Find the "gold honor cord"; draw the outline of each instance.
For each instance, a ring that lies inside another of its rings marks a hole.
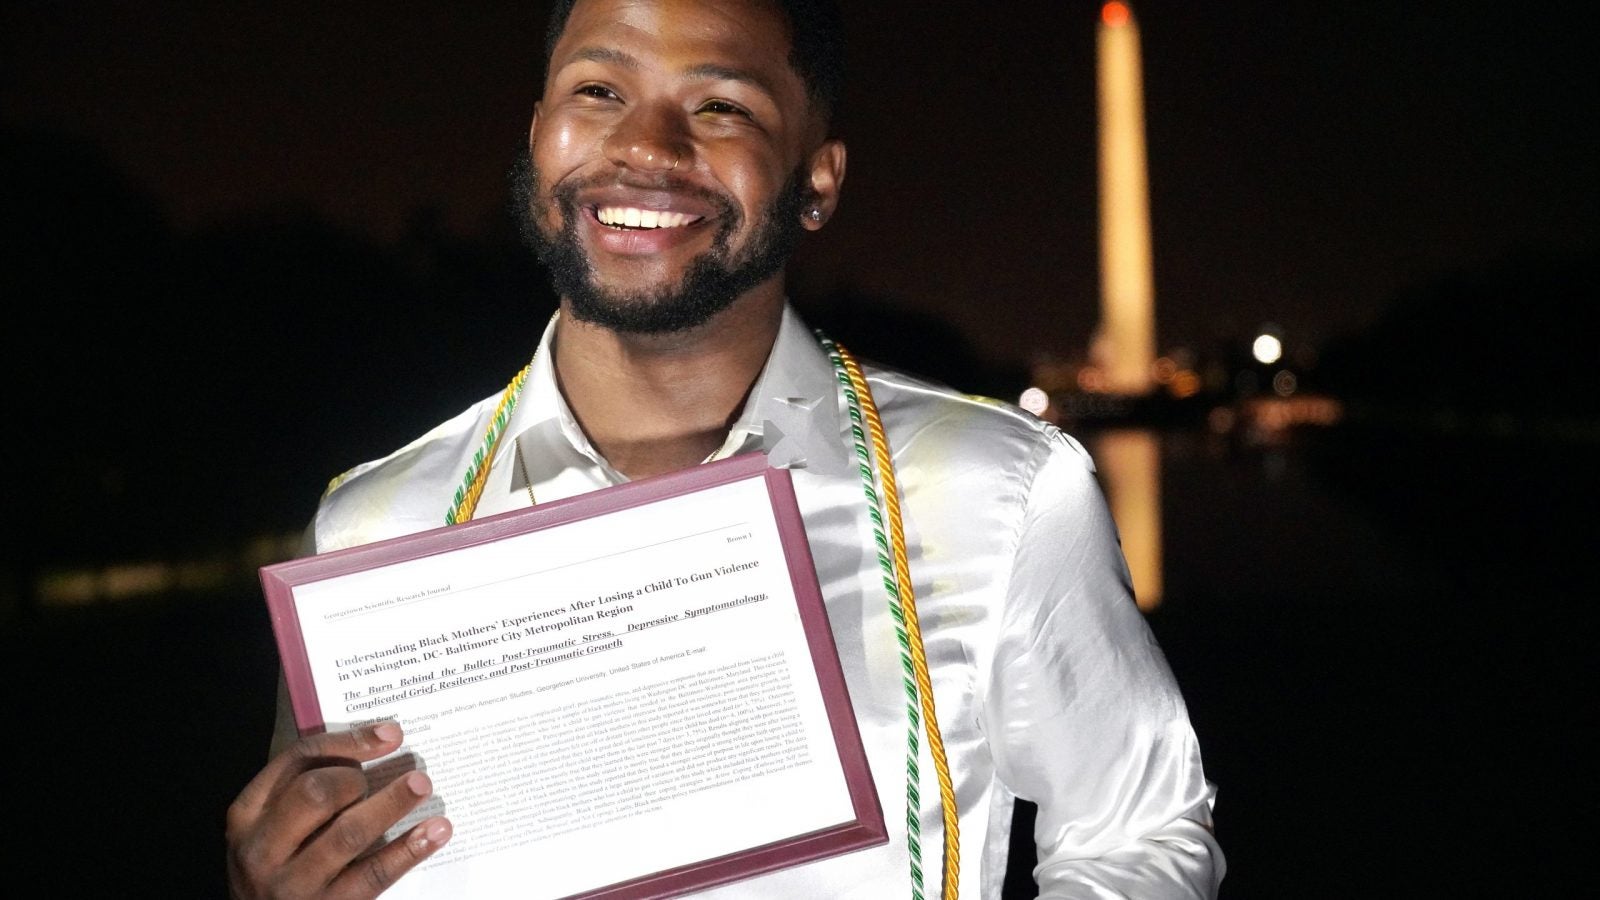
[[[507,384],[485,431],[483,442],[464,473],[461,485],[457,490],[445,515],[445,523],[451,525],[471,521],[483,492],[496,448],[528,378],[531,374],[537,361],[537,351],[529,363]],[[550,322],[554,323],[559,316],[559,311],[553,313]],[[531,497],[532,489],[530,481],[529,488]]]
[[[445,515],[445,524],[464,523],[472,518],[485,486],[493,455],[523,387],[533,368],[534,362],[530,361],[507,385],[486,429],[482,445],[473,458],[463,476],[461,487],[457,489],[450,508]]]
[[[891,454],[869,386],[854,356],[840,344],[824,339],[824,345],[842,368],[866,421],[881,489],[878,493],[887,512],[897,601],[907,633],[912,666],[920,700],[922,717],[939,785],[944,825],[944,858],[942,892],[943,900],[957,900],[960,863],[959,820],[949,767],[938,721],[909,569],[896,480]],[[916,812],[908,809],[908,820],[918,817]]]
[[[856,360],[844,347],[818,334],[840,374],[853,419],[864,418],[873,448],[873,464],[864,462],[871,518],[876,528],[884,520],[876,506],[880,497],[889,523],[888,549],[892,557],[892,580],[885,579],[885,587],[897,604],[892,607],[904,629],[912,677],[938,780],[944,824],[943,900],[957,900],[960,863],[959,818],[947,759],[938,722],[909,569],[892,456],[869,387]],[[535,363],[531,361],[507,385],[485,431],[483,443],[468,466],[445,518],[447,525],[470,521],[481,498],[496,447]],[[912,854],[913,898],[922,898],[916,751],[917,707],[908,703],[907,712],[914,728],[908,737],[913,755],[908,762],[908,839]],[[874,492],[871,485],[873,467],[883,490]],[[865,449],[858,446],[856,455],[865,457]]]

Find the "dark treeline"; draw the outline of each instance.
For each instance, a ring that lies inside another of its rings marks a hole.
[[[1524,249],[1410,288],[1395,296],[1372,326],[1330,342],[1322,358],[1328,386],[1342,396],[1388,409],[1421,412],[1447,424],[1454,419],[1497,420],[1511,430],[1541,421],[1594,422],[1600,414],[1600,394],[1595,388],[1597,302],[1600,298],[1600,262],[1595,255],[1554,257]]]
[[[34,511],[23,557],[61,562],[191,552],[212,542],[303,525],[325,481],[346,466],[394,448],[516,371],[537,338],[505,321],[537,321],[554,308],[527,253],[516,252],[514,229],[468,242],[443,234],[422,214],[404,239],[386,247],[335,227],[308,211],[285,207],[183,233],[168,225],[158,203],[123,180],[96,148],[70,138],[6,132],[3,141],[6,246],[3,289],[12,313],[10,421],[25,423],[7,451],[18,455],[20,507]]]

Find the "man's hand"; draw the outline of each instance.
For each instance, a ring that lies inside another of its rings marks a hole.
[[[387,721],[344,732],[315,735],[296,741],[267,764],[230,805],[227,816],[228,874],[231,896],[237,900],[265,898],[374,898],[449,839],[452,827],[447,819],[435,816],[419,823],[406,834],[369,854],[365,854],[386,831],[428,796],[433,786],[424,772],[408,772],[368,797],[366,777],[358,764],[379,758],[399,747],[403,736],[399,726]]]

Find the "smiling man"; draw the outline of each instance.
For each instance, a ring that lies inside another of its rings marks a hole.
[[[579,0],[557,5],[549,31],[546,78],[516,182],[525,233],[562,297],[559,314],[545,325],[529,366],[506,387],[387,457],[359,465],[332,482],[309,529],[310,551],[326,552],[527,506],[761,450],[790,469],[845,678],[890,836],[888,843],[715,888],[703,896],[777,898],[1000,897],[1014,800],[1036,802],[1037,879],[1042,897],[1214,897],[1224,861],[1210,830],[1213,794],[1180,693],[1132,597],[1126,568],[1088,456],[1072,438],[1012,406],[966,396],[897,371],[857,364],[847,351],[811,332],[787,302],[783,268],[796,241],[825,225],[839,203],[847,153],[829,129],[843,59],[837,10],[821,0]],[[428,797],[433,787],[420,771],[370,792],[357,764],[393,752],[405,738],[393,723],[297,739],[284,702],[272,758],[228,810],[229,876],[235,897],[374,897],[450,840],[451,822],[434,815],[371,853],[386,831]],[[884,515],[903,526],[904,573],[919,610],[920,640],[892,611],[879,558]],[[908,644],[925,650],[928,681],[908,694]],[[858,454],[880,459],[872,489],[863,484]],[[910,714],[930,691],[936,718]]]

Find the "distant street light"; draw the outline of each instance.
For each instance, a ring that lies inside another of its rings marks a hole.
[[[1020,395],[1018,405],[1023,409],[1042,418],[1049,405],[1049,395],[1039,387],[1031,386],[1024,390]]]
[[[1282,356],[1282,344],[1279,338],[1271,334],[1263,333],[1255,338],[1252,347],[1252,354],[1257,361],[1264,365],[1270,365],[1276,363]]]

